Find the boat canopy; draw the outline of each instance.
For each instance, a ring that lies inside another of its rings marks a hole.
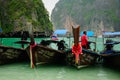
[[[103,32],[103,36],[106,37],[111,37],[120,36],[120,32]]]
[[[54,34],[61,35],[66,35],[67,31],[68,30],[62,29],[60,30],[58,30],[54,31]]]
[[[94,32],[92,31],[85,31],[87,32],[87,36],[90,37],[94,36]],[[83,30],[80,34],[81,37],[83,34]]]

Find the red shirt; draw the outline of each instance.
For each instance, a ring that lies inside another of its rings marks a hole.
[[[86,46],[88,43],[88,38],[84,33],[82,37],[81,35],[81,44],[82,46]]]

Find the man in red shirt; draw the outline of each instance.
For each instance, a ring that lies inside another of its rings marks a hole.
[[[84,31],[82,36],[81,37],[81,44],[83,48],[88,49],[88,38],[86,34],[88,33],[85,31]]]

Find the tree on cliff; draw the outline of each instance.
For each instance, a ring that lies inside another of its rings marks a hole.
[[[0,0],[0,27],[2,28],[3,32],[9,32],[16,31],[25,30],[30,27],[26,25],[28,24],[26,23],[31,23],[35,31],[42,31],[40,32],[45,31],[52,31],[52,28],[53,26],[50,20],[49,21],[49,16],[47,11],[44,6],[42,0]]]

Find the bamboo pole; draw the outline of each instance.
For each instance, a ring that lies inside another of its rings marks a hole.
[[[31,23],[27,23],[27,24],[29,28],[28,28],[30,40],[30,49],[29,47],[30,55],[30,64],[31,68],[32,68],[36,67],[34,65],[34,61],[33,58],[34,60],[33,56],[34,58],[33,54],[34,54],[32,49],[32,45],[34,45],[34,43],[35,43],[33,34],[32,25]]]

